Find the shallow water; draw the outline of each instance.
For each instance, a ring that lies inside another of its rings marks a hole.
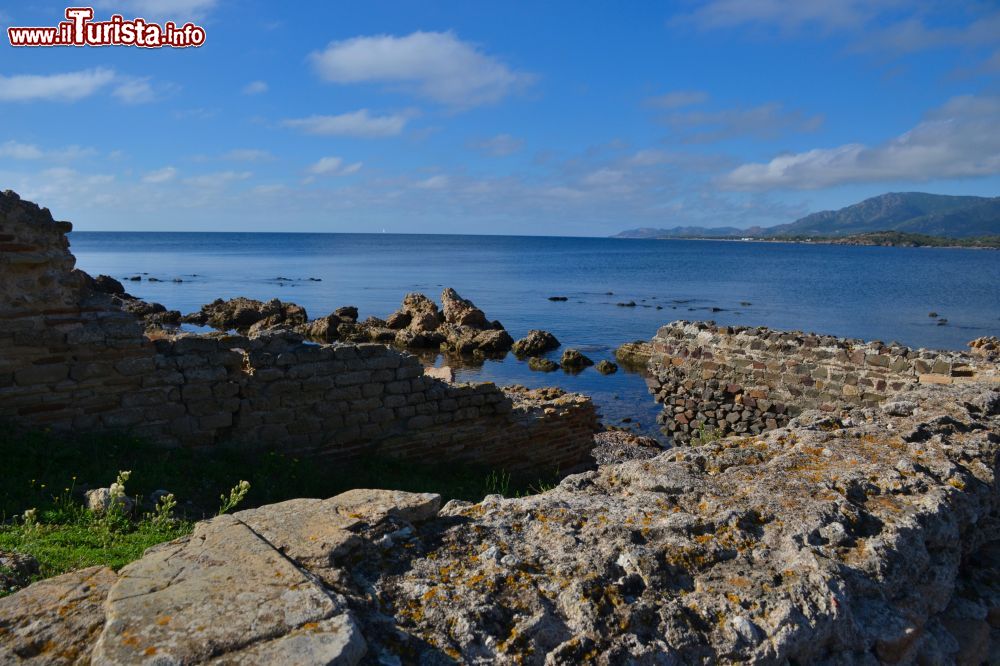
[[[613,349],[622,342],[652,337],[659,325],[675,319],[711,319],[724,324],[762,325],[956,350],[975,337],[1000,334],[1000,252],[933,248],[901,248],[737,242],[372,234],[109,233],[73,232],[69,238],[80,269],[119,278],[143,274],[142,282],[123,281],[130,294],[188,313],[219,297],[278,298],[303,305],[312,316],[325,315],[341,305],[358,305],[362,317],[387,315],[397,309],[405,293],[418,290],[436,299],[447,285],[473,301],[492,319],[499,319],[516,340],[533,327],[549,330],[567,347],[579,348],[596,361],[613,357]],[[458,369],[459,378],[538,386],[555,385],[593,395],[608,424],[630,419],[642,432],[654,433],[656,409],[640,374],[624,372],[604,377],[591,368],[578,375],[533,372],[510,354],[506,359]],[[927,315],[932,310],[949,321],[943,327]],[[554,295],[569,297],[564,303],[547,300]],[[636,307],[617,306],[633,300]]]

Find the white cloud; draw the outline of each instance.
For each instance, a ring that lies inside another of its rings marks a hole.
[[[670,113],[661,118],[663,122],[682,134],[691,142],[702,143],[746,136],[762,139],[771,139],[787,132],[807,132],[817,130],[823,121],[823,115],[808,116],[797,110],[786,110],[781,103],[769,102],[755,107],[726,109],[715,111],[687,111]]]
[[[25,144],[10,140],[0,145],[0,157],[13,159],[28,160],[41,159],[45,153],[37,146],[30,144]]]
[[[109,9],[117,13],[126,14],[124,18],[129,19],[137,16],[149,19],[166,19],[173,20],[182,25],[186,21],[204,18],[217,4],[217,0],[130,0],[127,4],[127,9],[120,0],[97,0],[95,7]]]
[[[252,176],[251,172],[222,171],[224,172],[219,172],[204,174],[187,179],[186,182],[197,187],[208,188],[220,188],[230,183],[248,179]]]
[[[414,187],[421,189],[434,190],[442,190],[449,186],[450,180],[447,175],[436,175],[419,181],[414,184]]]
[[[265,161],[273,158],[272,154],[266,150],[254,149],[233,149],[221,155],[220,159],[227,161],[242,162],[254,162]]]
[[[308,168],[309,172],[315,175],[349,175],[357,172],[362,168],[362,163],[358,162],[345,165],[343,159],[339,157],[332,156],[322,158]]]
[[[249,83],[243,88],[242,92],[247,95],[255,95],[265,93],[268,91],[269,87],[267,83],[263,81],[258,80]]]
[[[327,81],[343,84],[369,82],[388,84],[451,107],[464,108],[494,103],[530,85],[535,79],[534,75],[515,71],[498,59],[482,52],[476,45],[461,40],[451,32],[416,32],[402,37],[387,35],[359,37],[330,43],[325,50],[313,53],[310,58],[319,75]]]
[[[754,190],[773,189],[811,189],[856,182],[872,182],[896,180],[918,181],[982,176],[1000,173],[1000,134],[995,130],[1000,124],[1000,97],[963,96],[954,98],[930,114],[912,130],[874,147],[853,143],[830,148],[820,148],[800,153],[779,155],[769,162],[745,164],[733,170],[722,179],[722,184],[732,189]]]
[[[514,137],[509,134],[500,134],[484,140],[470,142],[469,147],[490,156],[497,157],[502,157],[511,155],[521,150],[524,145],[524,140]]]
[[[650,106],[666,109],[675,109],[705,103],[709,98],[709,94],[703,91],[687,90],[681,91],[674,91],[650,98],[645,102]]]
[[[171,166],[169,166],[147,173],[142,179],[144,183],[157,184],[168,182],[174,179],[177,174],[177,169]]]
[[[97,152],[92,148],[86,148],[76,145],[71,145],[63,148],[47,150],[33,144],[28,144],[10,140],[0,145],[0,157],[22,160],[43,160],[53,162],[66,162],[86,157],[93,156]]]
[[[38,100],[75,101],[89,96],[113,82],[116,76],[113,70],[102,68],[94,68],[69,73],[45,75],[24,75],[0,76],[0,101],[31,101]]]
[[[621,170],[604,167],[588,174],[582,179],[583,183],[589,186],[601,187],[615,185],[621,183],[625,177],[625,173]]]
[[[366,108],[357,111],[336,115],[315,115],[304,118],[284,120],[282,124],[287,127],[298,129],[309,134],[320,135],[331,135],[361,137],[367,138],[393,136],[401,133],[407,122],[407,116],[400,114],[393,114],[381,116],[372,116]]]
[[[116,87],[112,94],[121,101],[127,104],[140,104],[152,102],[156,97],[152,86],[148,78],[127,78],[121,81]]]
[[[678,17],[677,23],[692,24],[703,30],[735,28],[744,27],[775,28],[785,33],[793,33],[808,29],[817,29],[824,32],[835,30],[847,30],[859,28],[885,9],[900,5],[901,0],[804,0],[708,0],[691,13]]]

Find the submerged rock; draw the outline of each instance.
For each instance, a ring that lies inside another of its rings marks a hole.
[[[644,369],[648,363],[653,353],[652,345],[646,341],[639,340],[634,342],[624,343],[617,348],[615,352],[615,356],[619,363],[631,369]]]
[[[552,360],[540,357],[532,357],[528,359],[528,366],[531,370],[543,372],[551,372],[559,369],[560,365]]]
[[[564,351],[561,360],[561,364],[564,369],[573,370],[581,370],[586,367],[595,365],[591,359],[575,349],[568,349]]]
[[[618,371],[618,365],[610,361],[606,360],[601,360],[596,364],[595,369],[600,373],[606,375],[613,374]]]
[[[544,353],[558,348],[560,344],[556,337],[547,331],[534,329],[529,331],[525,337],[515,342],[512,347],[513,353],[518,356],[537,356]]]
[[[255,333],[270,329],[287,328],[291,329],[307,323],[308,319],[305,309],[293,303],[287,303],[275,298],[267,302],[241,297],[227,300],[218,299],[209,304],[204,305],[199,312],[186,315],[182,320],[188,323],[207,325],[220,330],[234,329],[241,332]]]

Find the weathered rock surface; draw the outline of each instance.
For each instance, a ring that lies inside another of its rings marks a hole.
[[[525,337],[515,342],[512,347],[513,353],[518,356],[537,356],[544,353],[558,348],[561,345],[554,335],[545,330],[530,330]]]
[[[445,321],[456,326],[463,326],[475,329],[484,329],[490,327],[490,323],[483,312],[470,301],[463,298],[452,288],[447,288],[442,292],[441,299]]]
[[[629,368],[638,369],[644,369],[652,356],[653,352],[652,345],[646,341],[633,341],[635,342],[624,343],[617,348],[615,352],[616,359],[623,365]]]
[[[618,365],[610,361],[606,360],[601,360],[596,364],[595,369],[600,373],[605,375],[614,374],[619,370]]]
[[[575,371],[579,371],[589,366],[593,366],[594,362],[589,358],[576,349],[568,349],[564,351],[561,360],[561,364],[564,369]]]
[[[103,627],[105,618],[103,604],[117,577],[113,571],[105,567],[91,567],[38,582],[11,596],[0,598],[0,664],[88,664],[92,647]]]
[[[212,660],[233,663],[292,663],[307,654],[317,663],[356,663],[365,651],[364,641],[343,604],[243,522],[231,516],[222,516],[199,524],[191,536],[150,550],[142,559],[125,567],[108,595],[106,623],[93,651],[95,663],[132,664],[153,657],[164,663],[200,663]]]
[[[660,445],[655,439],[622,430],[607,430],[594,435],[595,446],[592,452],[592,456],[598,465],[616,464],[632,460],[643,460],[653,458],[663,451]]]
[[[6,593],[27,586],[32,576],[39,574],[39,562],[32,556],[16,552],[0,551],[0,593]]]
[[[236,330],[240,332],[257,332],[270,329],[283,328],[291,329],[306,323],[308,319],[305,309],[293,303],[285,303],[276,298],[266,302],[242,297],[238,297],[229,300],[217,299],[211,303],[204,305],[198,313],[186,315],[182,318],[184,322],[210,326],[220,330]]]
[[[534,371],[547,372],[552,372],[558,370],[560,367],[558,363],[546,358],[536,356],[528,359],[528,368]]]
[[[1000,391],[980,383],[926,386],[895,396],[895,402],[916,405],[911,409],[856,408],[835,414],[807,410],[784,428],[659,452],[625,432],[600,437],[605,446],[633,449],[632,459],[567,477],[554,490],[514,500],[491,495],[478,505],[453,501],[440,510],[438,496],[361,490],[324,500],[296,500],[202,522],[191,537],[155,548],[124,570],[106,598],[107,618],[93,654],[95,663],[131,663],[154,657],[165,663],[411,663],[720,663],[980,663],[994,658],[1000,613],[1000,497],[995,476],[1000,458]],[[66,635],[68,621],[48,606],[35,604],[31,613],[32,635]],[[6,628],[43,589],[38,583],[0,602],[0,628]],[[95,632],[92,612],[88,630],[72,635],[79,656]]]

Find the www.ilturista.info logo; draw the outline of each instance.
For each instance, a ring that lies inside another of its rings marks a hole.
[[[178,27],[175,22],[169,21],[162,25],[137,18],[126,20],[119,14],[112,15],[108,21],[93,21],[94,12],[92,7],[70,7],[65,10],[66,21],[61,21],[56,27],[8,27],[7,32],[12,47],[96,46],[133,46],[145,48],[170,47],[174,48],[199,47],[205,43],[206,29],[190,22]]]

